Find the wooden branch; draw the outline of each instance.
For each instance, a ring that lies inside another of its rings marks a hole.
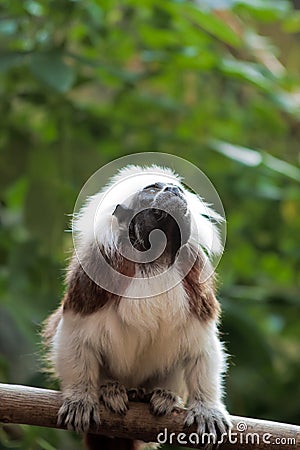
[[[156,442],[159,434],[159,440],[162,444],[167,434],[168,438],[165,442],[186,447],[201,448],[194,428],[187,429],[182,425],[186,410],[177,408],[171,416],[158,418],[151,415],[147,404],[132,402],[126,416],[121,416],[106,411],[101,404],[100,408],[102,424],[100,429],[91,428],[91,432],[116,437],[124,437]],[[57,391],[14,385],[0,384],[0,422],[6,423],[23,424],[47,427],[58,428],[56,421],[57,413],[62,401],[61,393]],[[237,449],[250,449],[295,450],[300,447],[300,426],[261,420],[232,416],[234,427],[231,437],[228,441],[220,445],[220,450]]]

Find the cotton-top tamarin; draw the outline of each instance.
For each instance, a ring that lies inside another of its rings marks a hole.
[[[222,376],[225,370],[225,355],[218,336],[217,326],[220,308],[215,296],[213,271],[209,262],[209,255],[220,251],[220,241],[216,224],[218,217],[200,198],[186,189],[178,176],[169,169],[154,166],[148,167],[128,166],[121,170],[102,191],[90,198],[73,221],[73,230],[76,240],[76,251],[70,263],[66,280],[66,292],[61,305],[47,320],[44,329],[44,339],[49,349],[49,357],[60,383],[63,394],[63,403],[58,414],[58,423],[66,425],[70,429],[85,433],[85,442],[88,449],[137,449],[137,442],[121,439],[112,439],[87,433],[91,422],[100,425],[99,403],[117,414],[125,414],[128,408],[128,388],[139,388],[148,394],[151,412],[156,415],[170,414],[180,402],[180,396],[187,398],[186,426],[196,423],[198,433],[209,432],[215,435],[227,432],[231,426],[229,416],[222,401]]]

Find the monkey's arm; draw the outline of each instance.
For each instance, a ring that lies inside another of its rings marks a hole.
[[[57,328],[53,342],[53,360],[56,372],[60,380],[64,401],[58,413],[58,423],[66,425],[68,429],[75,430],[80,432],[88,430],[91,420],[97,424],[100,424],[99,408],[99,362],[93,349],[80,333],[76,326],[76,318],[71,312],[67,312],[62,318]]]
[[[201,352],[201,354],[190,357],[187,362],[185,373],[185,377],[189,394],[188,411],[186,418],[186,425],[190,426],[195,422],[197,426],[197,431],[200,435],[205,432],[211,433],[215,436],[228,432],[231,425],[230,419],[222,400],[222,375],[224,371],[225,361],[225,355],[220,342],[215,334],[211,340],[208,348]]]

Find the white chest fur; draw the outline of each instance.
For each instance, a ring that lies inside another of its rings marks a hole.
[[[131,386],[137,386],[153,374],[158,372],[167,371],[179,362],[185,353],[198,353],[205,349],[210,337],[215,331],[214,327],[202,324],[195,318],[191,317],[186,296],[182,286],[178,285],[173,289],[158,296],[144,299],[122,299],[118,305],[111,304],[88,316],[84,316],[70,312],[65,313],[57,332],[54,341],[56,347],[67,340],[73,348],[81,346],[90,348],[100,362],[104,360],[108,365],[113,376],[122,383]]]

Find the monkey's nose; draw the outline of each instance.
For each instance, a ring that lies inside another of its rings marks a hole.
[[[178,187],[173,185],[169,185],[171,186],[166,186],[164,190],[170,192],[171,192],[175,195],[179,196],[180,195],[180,191]]]

